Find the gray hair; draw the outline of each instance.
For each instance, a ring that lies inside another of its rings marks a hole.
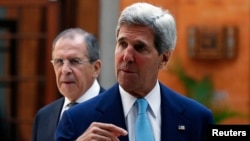
[[[158,54],[161,54],[166,51],[173,51],[175,47],[176,41],[176,29],[175,20],[168,10],[165,10],[159,7],[157,7],[148,3],[142,2],[137,2],[139,3],[135,3],[130,6],[129,6],[123,10],[118,20],[118,22],[116,30],[116,36],[118,36],[119,32],[120,29],[122,25],[140,25],[147,26],[151,28],[154,34],[155,39],[154,42],[156,48],[158,52]]]
[[[80,28],[71,28],[67,29],[58,34],[54,40],[52,45],[54,50],[55,45],[59,39],[64,38],[68,38],[72,39],[75,38],[76,35],[78,35],[82,36],[82,41],[86,43],[87,49],[87,55],[89,59],[90,63],[92,63],[97,60],[100,59],[99,54],[99,47],[97,41],[97,40],[92,34],[87,32],[84,30]]]

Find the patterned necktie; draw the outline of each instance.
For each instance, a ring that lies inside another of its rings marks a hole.
[[[147,101],[143,98],[139,98],[141,99],[137,99],[138,113],[136,123],[136,141],[154,141],[153,131],[152,130],[151,125],[146,112],[147,110],[148,105]]]

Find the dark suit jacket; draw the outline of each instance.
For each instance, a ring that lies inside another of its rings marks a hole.
[[[161,97],[161,115],[162,113],[161,141],[205,141],[207,138],[207,132],[209,124],[213,123],[213,119],[212,112],[208,109],[202,105],[195,101],[186,97],[176,93],[160,83]],[[125,129],[127,129],[125,122],[124,114],[122,106],[122,103],[119,91],[118,84],[116,84],[102,94],[86,102],[79,104],[63,113],[63,116],[59,123],[56,134],[56,141],[73,141],[84,132],[93,121],[115,124]],[[119,137],[120,141],[128,141],[128,136],[122,136],[124,137]],[[185,126],[185,130],[179,130],[178,125]]]
[[[64,101],[64,97],[63,97],[49,104],[39,110],[36,115],[33,125],[32,134],[32,141],[54,141],[56,128],[60,117],[60,115]],[[101,87],[99,94],[105,91],[105,89]]]

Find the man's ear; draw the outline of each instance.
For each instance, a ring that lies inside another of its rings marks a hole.
[[[101,71],[101,67],[102,65],[101,60],[98,60],[94,62],[93,70],[94,68],[93,73],[93,74],[96,79],[99,75]]]
[[[171,55],[171,52],[169,51],[167,51],[162,54],[162,59],[160,65],[160,69],[164,68],[168,62]]]

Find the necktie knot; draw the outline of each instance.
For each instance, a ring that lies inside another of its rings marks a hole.
[[[143,98],[139,98],[141,99],[137,99],[137,102],[136,100],[138,107],[138,114],[146,114],[147,109],[148,105],[148,102]]]
[[[77,102],[73,101],[68,104],[67,105],[68,108],[70,108],[75,105],[78,104]]]

